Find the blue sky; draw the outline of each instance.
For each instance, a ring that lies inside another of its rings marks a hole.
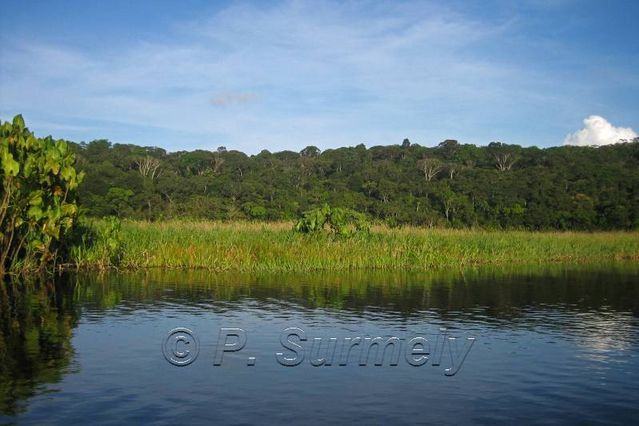
[[[448,138],[481,145],[494,141],[540,146],[561,145],[568,134],[585,127],[581,141],[595,140],[588,136],[602,125],[612,134],[634,135],[633,131],[618,134],[613,126],[639,129],[639,2],[557,0],[441,2],[314,2],[106,1],[0,1],[0,116],[4,121],[21,112],[35,134],[81,141],[105,138],[115,142],[160,146],[169,150],[214,149],[220,145],[254,154],[262,149],[298,151],[309,144],[325,148],[360,144],[373,145],[399,143],[405,138],[429,146]]]

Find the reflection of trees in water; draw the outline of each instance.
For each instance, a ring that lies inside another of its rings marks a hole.
[[[488,268],[420,273],[359,272],[341,273],[244,275],[240,274],[214,274],[204,271],[177,271],[155,270],[123,274],[83,274],[73,277],[78,283],[78,296],[85,308],[98,310],[118,306],[121,300],[126,300],[127,312],[137,304],[146,307],[163,303],[175,303],[213,309],[231,309],[249,300],[265,310],[276,310],[292,304],[302,309],[326,308],[355,312],[368,310],[398,313],[402,315],[417,315],[425,310],[435,311],[444,317],[457,315],[471,319],[480,315],[488,319],[512,321],[530,310],[558,309],[569,312],[583,312],[605,309],[639,314],[639,266],[630,264],[597,266],[562,266],[498,268]]]
[[[128,316],[142,309],[160,316],[173,307],[190,307],[194,313],[231,311],[248,308],[255,311],[289,312],[334,315],[348,315],[355,318],[410,319],[418,322],[439,321],[508,329],[532,329],[578,340],[583,346],[598,350],[623,349],[636,338],[639,309],[639,265],[616,265],[591,267],[538,267],[488,268],[427,273],[354,272],[346,274],[273,274],[269,275],[213,274],[203,271],[177,271],[155,270],[132,273],[95,274],[73,274],[55,281],[8,283],[0,287],[0,413],[12,415],[24,409],[23,401],[44,390],[44,385],[58,382],[69,372],[73,356],[71,336],[82,311],[86,320],[107,315]],[[605,335],[610,326],[618,330],[613,339]]]
[[[583,346],[603,345],[612,350],[625,348],[636,339],[639,313],[639,264],[615,264],[594,266],[565,266],[559,265],[540,267],[487,268],[426,273],[355,272],[346,274],[272,274],[268,275],[214,274],[204,271],[172,271],[152,270],[127,274],[77,275],[80,301],[85,309],[108,310],[115,315],[130,315],[138,309],[164,309],[159,305],[190,307],[194,313],[231,311],[245,309],[278,312],[293,311],[300,315],[347,315],[353,318],[382,319],[406,319],[414,322],[435,324],[452,323],[512,330],[529,330],[541,333],[551,333],[562,339],[571,339]]]
[[[39,392],[43,385],[59,382],[68,371],[73,357],[71,342],[72,329],[77,325],[78,313],[74,308],[74,300],[71,288],[54,284],[50,281],[23,281],[19,282],[6,282],[0,285],[0,413],[7,415],[15,415],[25,409],[24,401]]]

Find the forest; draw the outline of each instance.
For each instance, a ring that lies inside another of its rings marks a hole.
[[[322,151],[313,145],[299,151],[261,152],[255,156],[220,147],[213,151],[204,150],[169,152],[161,148],[112,143],[106,140],[69,144],[76,157],[76,169],[87,173],[78,190],[78,200],[84,214],[95,217],[116,216],[122,218],[157,220],[175,218],[276,221],[297,219],[302,212],[327,204],[363,212],[371,220],[391,226],[410,225],[424,227],[549,230],[626,230],[639,228],[639,139],[598,147],[561,146],[548,148],[528,147],[495,142],[482,147],[447,139],[432,148],[405,140],[400,144],[367,148],[364,144]]]

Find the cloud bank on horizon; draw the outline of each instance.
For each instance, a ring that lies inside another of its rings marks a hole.
[[[613,144],[625,141],[631,141],[639,136],[632,128],[615,127],[603,117],[596,115],[592,115],[583,120],[584,128],[566,136],[564,144],[568,145],[587,146],[596,146]]]
[[[639,2],[605,4],[596,1],[516,2],[487,1],[476,4],[438,1],[394,2],[291,1],[218,3],[198,0],[185,0],[183,8],[166,1],[60,2],[28,2],[4,0],[0,23],[0,118],[6,120],[21,112],[37,135],[47,134],[78,141],[105,138],[115,142],[160,146],[170,150],[213,149],[221,145],[255,154],[262,149],[298,151],[310,144],[324,149],[344,146],[400,143],[405,137],[423,145],[434,145],[449,137],[467,143],[486,144],[492,141],[540,146],[557,145],[595,110],[613,122],[639,128],[639,43],[639,27],[634,24]]]

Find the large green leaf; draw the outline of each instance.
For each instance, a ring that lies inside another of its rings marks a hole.
[[[61,176],[66,182],[74,180],[76,173],[75,169],[71,166],[66,166],[61,169]]]
[[[5,149],[2,153],[2,167],[5,176],[17,176],[20,170],[20,166],[18,162],[14,159],[12,154]]]
[[[33,191],[30,195],[29,200],[29,205],[34,206],[38,206],[42,205],[43,199],[43,193],[42,189],[37,191]]]
[[[60,169],[60,162],[53,158],[47,158],[46,165],[46,169],[51,171],[54,175],[57,175]]]
[[[27,216],[32,219],[36,220],[36,221],[41,219],[43,217],[43,213],[42,209],[38,206],[32,206],[28,209],[27,214]]]
[[[68,144],[63,140],[58,140],[55,144],[56,147],[59,152],[63,155],[64,155],[67,153],[68,149]]]

